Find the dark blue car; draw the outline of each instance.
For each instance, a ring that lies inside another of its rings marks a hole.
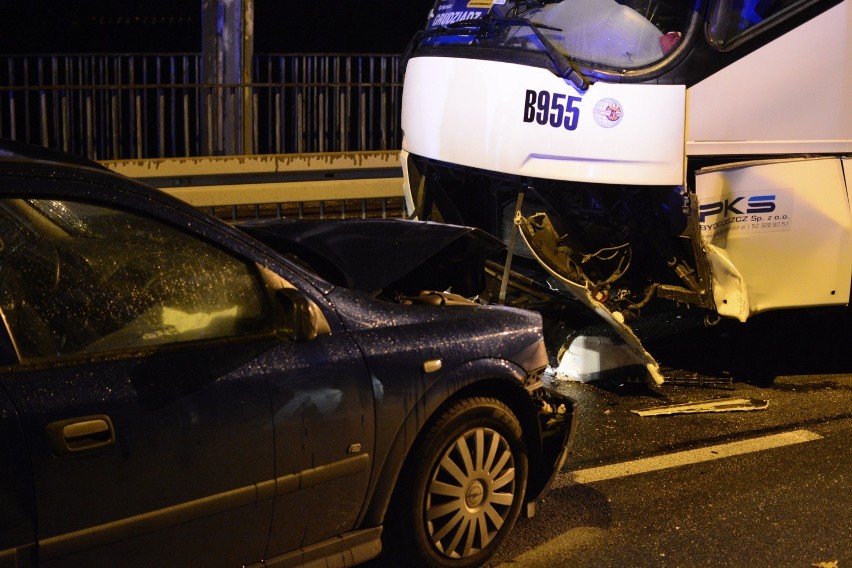
[[[547,364],[539,315],[530,311],[474,304],[442,289],[420,295],[417,284],[453,281],[456,291],[477,286],[477,278],[465,258],[480,258],[490,246],[473,230],[399,221],[339,225],[329,232],[320,222],[299,227],[285,221],[258,222],[236,229],[165,195],[93,165],[12,144],[0,144],[0,503],[0,566],[195,566],[199,567],[353,565],[386,553],[395,565],[472,566],[487,560],[521,514],[531,514],[567,455],[574,423],[574,402],[543,387],[540,375]]]

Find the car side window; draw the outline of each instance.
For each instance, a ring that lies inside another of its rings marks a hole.
[[[147,347],[170,343],[243,336],[271,329],[271,316],[266,293],[255,266],[189,234],[151,218],[116,209],[76,201],[0,199],[0,311],[21,360]]]

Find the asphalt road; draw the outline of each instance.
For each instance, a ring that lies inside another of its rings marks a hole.
[[[778,448],[762,450],[644,473],[597,481],[575,482],[570,473],[561,477],[534,519],[521,521],[490,566],[525,568],[584,567],[694,566],[772,568],[852,565],[852,497],[849,449],[852,438],[852,420],[846,419],[795,431],[810,433],[815,439]]]
[[[551,385],[580,401],[580,421],[574,450],[535,519],[522,520],[488,567],[670,567],[852,567],[852,328],[848,312],[818,311],[770,314],[747,325],[736,324],[682,332],[647,343],[670,381],[656,387],[630,377],[630,373],[587,384],[554,381]],[[689,402],[718,402],[738,398],[753,400],[759,410],[653,416],[640,416],[633,411]],[[686,378],[693,386],[673,384]]]

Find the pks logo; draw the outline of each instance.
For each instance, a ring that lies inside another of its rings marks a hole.
[[[617,126],[621,121],[624,115],[623,105],[616,100],[611,98],[606,98],[599,101],[595,106],[593,112],[596,123],[600,126],[606,128],[611,128]]]
[[[776,209],[776,195],[755,195],[747,198],[744,196],[699,205],[699,218],[701,223],[705,222],[707,218],[713,216],[721,214],[724,220],[731,216],[762,213],[773,213]]]

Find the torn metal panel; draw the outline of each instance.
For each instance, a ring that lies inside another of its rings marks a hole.
[[[703,413],[711,413],[740,411],[763,410],[768,408],[768,401],[759,399],[747,398],[737,398],[735,399],[718,399],[714,400],[661,406],[643,410],[632,410],[631,412],[643,417],[651,416]]]
[[[527,246],[539,263],[565,286],[567,291],[609,324],[624,342],[626,348],[635,360],[646,368],[651,379],[657,384],[662,384],[664,380],[657,361],[646,351],[632,329],[625,324],[623,314],[611,311],[598,299],[590,288],[589,282],[575,259],[571,258],[570,251],[559,243],[559,236],[545,214],[539,214],[526,218],[517,212],[515,222]],[[617,278],[625,268],[626,260],[616,259],[612,266],[612,274],[605,281],[611,281]]]
[[[699,205],[700,238],[711,265],[714,303],[719,314],[744,321],[755,314],[773,309],[848,304],[852,269],[852,213],[841,159],[820,157],[740,162],[705,168],[696,172],[696,195]]]

